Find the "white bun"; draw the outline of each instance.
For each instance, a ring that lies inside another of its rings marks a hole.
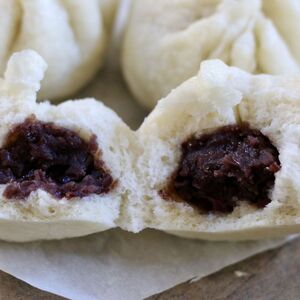
[[[253,73],[286,74],[300,74],[300,4],[299,0],[191,0],[158,0],[154,2],[150,0],[134,0],[123,47],[123,72],[132,91],[138,100],[146,107],[152,108],[160,98],[164,97],[174,88],[189,78],[196,75],[202,60],[219,58],[229,65],[233,65]]]
[[[229,239],[251,239],[264,238],[300,232],[300,78],[265,75],[252,75],[237,68],[227,66],[219,60],[214,60],[203,62],[199,73],[172,91],[166,98],[162,99],[137,132],[131,131],[116,114],[95,99],[68,101],[56,106],[52,105],[48,102],[36,103],[36,97],[46,66],[42,58],[33,51],[27,50],[13,55],[9,62],[4,78],[0,80],[0,148],[13,125],[21,123],[33,113],[39,121],[52,122],[59,126],[73,130],[85,140],[95,133],[101,153],[101,158],[117,183],[113,189],[106,194],[69,199],[57,199],[42,189],[33,192],[24,200],[7,199],[2,195],[6,185],[0,185],[0,239],[15,241],[26,241],[38,239],[52,239],[79,236],[119,226],[127,231],[138,232],[148,227],[166,231],[186,237],[222,240]],[[242,200],[230,214],[202,213],[185,203],[162,199],[160,192],[167,184],[170,177],[177,168],[181,154],[181,144],[192,135],[225,125],[236,123],[241,121],[247,122],[253,127],[262,131],[278,149],[281,168],[276,174],[275,184],[270,193],[271,202],[264,208],[259,209]]]
[[[3,75],[8,60],[13,52],[28,49],[32,49],[38,52],[46,61],[49,67],[46,73],[42,88],[39,94],[39,99],[61,99],[73,94],[87,83],[93,76],[102,64],[109,36],[112,23],[117,6],[118,0],[35,0],[0,0],[0,74]]]
[[[181,236],[219,240],[226,239],[251,239],[264,238],[286,234],[300,232],[300,77],[285,77],[266,75],[252,75],[237,68],[227,66],[219,60],[210,60],[202,63],[201,69],[198,75],[188,80],[174,90],[165,98],[160,101],[138,131],[140,143],[143,147],[143,153],[139,158],[136,169],[141,171],[137,178],[143,178],[144,197],[142,201],[135,201],[135,207],[141,207],[132,212],[140,221],[135,229],[149,227],[171,232]],[[224,125],[239,123],[240,121],[247,122],[253,127],[262,131],[278,149],[282,169],[276,173],[274,187],[270,192],[271,201],[266,207],[259,209],[242,200],[230,214],[210,213],[201,213],[187,203],[163,199],[160,192],[168,183],[171,177],[177,169],[181,155],[181,144],[193,135],[199,135],[205,131],[214,129]]]
[[[0,145],[2,145],[8,132],[14,125],[22,122],[33,113],[39,121],[52,122],[59,126],[73,130],[84,139],[89,139],[92,134],[96,135],[98,144],[102,153],[101,157],[113,178],[117,180],[116,187],[109,193],[102,195],[93,195],[82,198],[64,199],[57,199],[43,190],[32,192],[26,200],[22,201],[7,199],[2,195],[6,185],[0,185],[0,239],[16,241],[25,241],[39,239],[51,239],[78,236],[104,230],[115,226],[120,214],[121,199],[128,189],[133,189],[132,185],[135,181],[132,170],[131,146],[135,136],[115,113],[101,103],[93,99],[78,100],[65,102],[57,106],[52,105],[48,102],[36,103],[36,93],[39,88],[39,83],[46,68],[45,62],[34,51],[27,50],[14,54],[9,61],[5,76],[0,82],[0,114],[1,118],[0,133]]]

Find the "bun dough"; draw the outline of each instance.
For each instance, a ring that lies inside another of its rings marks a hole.
[[[102,159],[117,184],[109,193],[100,195],[93,194],[84,198],[58,199],[41,189],[33,192],[24,200],[6,199],[3,195],[6,185],[0,184],[0,239],[12,241],[27,241],[39,239],[54,239],[79,236],[101,231],[118,226],[129,231],[138,232],[148,227],[166,231],[187,237],[222,240],[233,239],[253,239],[270,237],[300,232],[300,142],[300,78],[263,75],[252,75],[236,68],[230,67],[217,60],[204,62],[198,75],[188,80],[169,94],[165,99],[161,100],[137,132],[131,131],[116,114],[95,99],[68,101],[56,106],[46,102],[36,103],[36,97],[46,66],[42,58],[33,51],[26,50],[11,56],[4,78],[0,80],[0,147],[2,147],[9,130],[16,124],[20,124],[33,113],[39,121],[53,122],[57,125],[74,131],[87,141],[92,133],[96,135]],[[281,169],[276,175],[275,185],[270,194],[272,201],[264,209],[259,209],[242,201],[230,214],[202,214],[186,203],[162,200],[159,192],[167,183],[170,177],[177,168],[181,153],[181,144],[189,137],[220,126],[236,123],[242,121],[250,122],[250,126],[261,130],[279,150]]]
[[[214,240],[271,238],[278,235],[300,232],[300,92],[300,78],[290,76],[252,75],[234,67],[229,67],[219,60],[212,60],[203,62],[199,73],[172,91],[166,98],[162,99],[137,132],[140,144],[143,145],[143,154],[138,158],[136,170],[140,173],[136,176],[143,179],[144,196],[142,201],[135,201],[134,205],[139,208],[132,212],[133,216],[142,216],[134,229],[149,227],[167,231],[181,236]],[[193,135],[197,135],[225,125],[233,124],[247,121],[251,127],[258,129],[271,140],[272,144],[278,149],[281,168],[275,175],[275,182],[274,187],[270,192],[271,202],[265,207],[260,209],[242,200],[231,214],[212,213],[201,213],[187,203],[162,199],[160,192],[168,183],[178,166],[181,155],[181,144]]]
[[[7,61],[13,52],[28,49],[36,50],[46,61],[49,66],[38,99],[61,99],[74,93],[81,88],[89,81],[99,68],[103,61],[109,34],[116,9],[119,0],[31,0],[0,0],[0,75],[4,73]]]
[[[125,77],[136,98],[146,107],[152,108],[159,99],[167,95],[170,91],[181,83],[197,73],[201,62],[206,59],[219,58],[229,65],[236,66],[252,73],[287,74],[300,74],[300,0],[238,0],[157,0],[154,5],[152,0],[133,0],[133,4],[123,48],[122,64]]]
[[[101,157],[113,178],[117,180],[117,184],[109,193],[101,195],[93,194],[83,198],[57,199],[43,190],[32,192],[26,200],[7,199],[2,195],[6,185],[0,184],[0,239],[12,241],[26,241],[40,239],[54,239],[79,236],[101,231],[110,228],[115,227],[120,214],[120,209],[122,197],[128,189],[134,189],[131,185],[136,181],[133,176],[131,148],[134,138],[133,134],[117,115],[101,103],[93,99],[88,99],[73,101],[68,101],[56,106],[52,105],[48,102],[36,103],[36,93],[39,88],[46,66],[45,62],[34,51],[26,50],[12,56],[8,63],[4,79],[0,79],[0,114],[1,118],[0,133],[0,142],[1,148],[8,131],[16,124],[22,123],[29,116],[34,114],[38,120],[46,122],[53,122],[57,125],[73,130],[84,139],[89,139],[92,133],[96,135],[99,147],[102,152]]]

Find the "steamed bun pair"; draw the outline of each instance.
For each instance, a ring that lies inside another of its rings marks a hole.
[[[152,108],[160,98],[165,96],[174,88],[197,73],[200,64],[203,60],[217,58],[223,60],[226,64],[238,67],[252,73],[283,74],[300,74],[300,0],[158,0],[154,2],[150,0],[133,0],[123,47],[123,72],[132,91],[138,100],[146,107]]]
[[[36,51],[47,61],[48,67],[39,96],[40,99],[61,99],[75,93],[89,81],[103,63],[105,52],[118,3],[118,0],[12,0],[0,0],[0,75],[4,73],[7,61],[14,52],[26,49],[32,49]]]
[[[7,198],[4,193],[9,184],[1,184],[0,213],[0,238],[13,241],[26,241],[40,239],[53,239],[80,236],[120,226],[127,231],[138,232],[146,228],[154,228],[187,237],[211,239],[252,239],[277,236],[299,232],[300,228],[300,162],[299,158],[300,136],[300,77],[287,77],[264,75],[252,75],[236,68],[230,67],[217,60],[204,62],[199,73],[176,88],[165,98],[160,101],[157,106],[136,132],[130,130],[116,114],[95,99],[87,99],[65,102],[57,106],[52,105],[48,102],[36,103],[36,96],[47,65],[34,51],[25,51],[13,55],[9,62],[4,78],[0,80],[0,113],[1,117],[0,134],[1,151],[10,133],[32,115],[40,122],[53,123],[60,128],[70,130],[86,141],[95,136],[99,148],[93,158],[101,160],[115,182],[108,191],[101,193],[92,193],[84,197],[60,198],[42,188],[34,190],[24,199]],[[182,154],[182,144],[192,136],[199,136],[223,126],[248,122],[251,127],[259,130],[266,135],[278,150],[281,167],[275,175],[275,182],[268,192],[271,202],[264,207],[259,208],[244,201],[237,201],[238,204],[231,213],[207,212],[199,211],[193,206],[172,196],[166,200],[162,192],[167,186],[178,167]],[[32,139],[32,135],[29,131],[26,138]]]

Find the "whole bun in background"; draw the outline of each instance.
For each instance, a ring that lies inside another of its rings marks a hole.
[[[154,2],[150,0],[133,0],[123,48],[122,62],[125,78],[136,98],[145,106],[151,110],[159,99],[167,95],[170,91],[181,83],[197,73],[202,60],[217,58],[223,60],[226,64],[238,67],[252,73],[285,74],[300,74],[300,2],[296,0],[250,0],[158,0]]]
[[[4,73],[7,61],[14,52],[29,49],[37,51],[47,62],[48,66],[41,90],[38,95],[39,99],[62,99],[73,94],[85,85],[94,75],[102,64],[109,39],[111,29],[118,4],[118,0],[33,0],[29,1],[25,0],[0,0],[0,75]]]

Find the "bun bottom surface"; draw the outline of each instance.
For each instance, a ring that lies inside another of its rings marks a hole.
[[[25,242],[41,240],[53,240],[78,237],[87,235],[102,231],[108,228],[103,224],[86,220],[60,220],[55,222],[51,221],[23,221],[8,220],[0,219],[0,240],[3,240],[11,242]]]
[[[298,225],[285,225],[277,228],[271,227],[253,227],[246,230],[234,230],[230,231],[230,230],[214,232],[205,231],[201,232],[183,231],[173,230],[175,231],[169,230],[165,231],[166,233],[174,235],[185,238],[194,239],[199,239],[211,241],[239,241],[256,240],[265,239],[282,238],[285,236],[294,234],[299,231]]]

